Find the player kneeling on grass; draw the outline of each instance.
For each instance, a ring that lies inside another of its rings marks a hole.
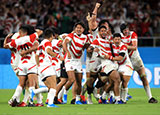
[[[38,71],[38,72],[42,80],[49,89],[48,97],[49,101],[47,107],[57,107],[57,106],[53,104],[54,99],[56,92],[56,73],[53,67],[52,66],[52,56],[55,57],[59,58],[62,62],[63,60],[63,59],[60,55],[55,53],[56,52],[53,52],[51,41],[52,41],[54,37],[53,35],[53,31],[50,29],[46,29],[44,33],[44,39],[39,46],[38,50],[36,54],[36,59],[38,66],[39,64]]]

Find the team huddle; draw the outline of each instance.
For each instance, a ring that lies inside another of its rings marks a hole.
[[[17,33],[13,34],[9,34],[6,38],[4,42],[4,48],[7,48],[11,50],[11,64],[14,71],[19,79],[19,83],[12,98],[8,102],[12,107],[39,106],[44,106],[42,100],[43,97],[41,93],[48,93],[46,101],[47,107],[57,107],[56,103],[57,104],[64,104],[68,103],[67,94],[72,85],[72,97],[71,104],[93,104],[91,95],[92,93],[99,103],[104,104],[126,104],[127,100],[128,90],[128,83],[131,77],[134,69],[138,73],[143,84],[146,93],[148,97],[148,103],[157,103],[158,101],[152,96],[149,84],[146,77],[144,65],[137,48],[137,34],[129,29],[126,24],[121,24],[120,29],[122,33],[114,33],[113,29],[107,20],[101,20],[98,25],[96,21],[97,16],[97,12],[101,4],[96,2],[96,6],[91,14],[90,12],[86,18],[88,22],[89,30],[89,34],[85,35],[84,33],[85,29],[85,25],[81,22],[77,22],[74,26],[72,33],[58,35],[56,28],[48,28],[43,31],[39,29],[35,29],[29,25],[22,25]],[[82,86],[83,71],[82,66],[82,55],[84,51],[87,51],[86,64],[86,74],[87,80],[83,87]],[[23,101],[19,101],[24,89],[25,90]],[[39,43],[39,37],[43,34],[44,39]],[[87,90],[87,101],[84,95]],[[34,103],[35,98],[36,96],[37,104]],[[9,42],[9,37],[11,39]]]

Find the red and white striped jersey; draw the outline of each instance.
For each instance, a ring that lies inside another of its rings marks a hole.
[[[18,50],[17,51],[20,53],[22,50],[26,50],[30,48],[31,48],[36,41],[36,38],[38,38],[38,34],[36,33],[34,33],[29,36],[20,37],[19,39],[15,39],[10,42],[9,45],[10,48],[14,48]],[[29,52],[26,56],[22,57],[21,58],[21,62],[24,63],[28,63],[30,60],[32,55],[32,51],[30,54]]]
[[[132,45],[132,41],[137,41],[135,42],[139,41],[137,39],[138,37],[136,33],[132,31],[130,31],[130,34],[126,37],[121,33],[122,38],[122,42],[128,45]],[[134,52],[136,52],[132,50],[128,50],[129,57],[131,57],[133,53]]]
[[[52,45],[53,51],[63,57],[64,55],[64,54],[62,46],[62,42],[64,41],[61,40],[53,39],[52,41]],[[60,60],[56,57],[52,57],[52,65],[56,65]]]
[[[48,65],[48,66],[52,65],[52,56],[51,56],[47,53],[47,49],[49,48],[53,51],[52,45],[50,41],[48,39],[44,39],[40,44],[37,51],[36,55],[39,55],[39,64],[42,65]]]
[[[95,40],[95,36],[94,38],[92,34],[87,34],[88,40],[89,38],[89,42],[90,44]]]
[[[73,58],[80,59],[82,55],[82,51],[85,44],[90,42],[89,41],[89,40],[87,36],[83,34],[80,35],[82,36],[79,36],[75,33],[72,33],[68,34],[68,36],[64,39],[68,39],[70,42],[68,45],[68,49],[72,57]]]
[[[99,54],[102,55],[106,55],[111,54],[110,44],[109,40],[104,39],[100,38],[97,39],[96,39],[92,42],[91,46],[95,47],[93,48],[98,48],[99,50]]]
[[[130,63],[130,60],[128,54],[127,48],[124,43],[121,42],[119,46],[118,47],[114,44],[112,44],[113,50],[115,57],[118,56],[119,56],[120,53],[125,53],[125,54],[122,60],[120,61],[118,61],[119,66],[120,65]],[[111,54],[110,54],[111,56],[113,55]]]

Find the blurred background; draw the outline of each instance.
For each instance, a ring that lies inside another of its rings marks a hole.
[[[80,20],[86,22],[85,18],[88,11],[92,11],[95,5],[96,0],[0,0],[0,40],[1,48],[4,38],[8,33],[17,32],[19,28],[22,24],[30,24],[36,28],[45,28],[53,26],[59,28],[60,33],[68,33],[72,31],[74,23]],[[139,37],[139,46],[160,46],[160,0],[105,0],[103,5],[98,12],[98,16],[97,21],[98,22],[102,19],[107,19],[112,25],[116,31],[120,31],[119,26],[121,23],[126,22],[129,24],[129,28],[137,33]]]
[[[86,18],[87,13],[93,11],[93,9],[97,0],[0,0],[0,89],[11,89],[16,88],[18,83],[18,79],[13,71],[11,67],[10,62],[11,55],[10,50],[2,48],[4,39],[8,33],[17,32],[19,28],[22,24],[29,24],[37,28],[42,28],[44,29],[48,27],[55,27],[59,29],[60,33],[70,33],[73,29],[74,23],[82,19],[87,25]],[[151,88],[160,88],[160,44],[160,0],[104,0],[103,6],[99,9],[98,14],[97,23],[102,19],[107,19],[112,25],[116,31],[120,31],[119,27],[121,23],[126,22],[128,23],[130,30],[135,31],[138,35],[138,44],[139,48],[138,49],[143,60],[145,65],[146,69],[147,78],[150,84]],[[134,72],[129,83],[129,88],[143,88],[142,83],[139,78],[137,73]]]

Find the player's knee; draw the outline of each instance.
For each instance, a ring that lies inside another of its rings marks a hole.
[[[99,79],[96,85],[94,86],[97,88],[99,88],[105,85],[106,84]]]
[[[89,87],[87,84],[87,90],[88,94],[94,93],[93,92],[93,87]]]
[[[146,78],[146,74],[142,74],[141,73],[140,78]]]

